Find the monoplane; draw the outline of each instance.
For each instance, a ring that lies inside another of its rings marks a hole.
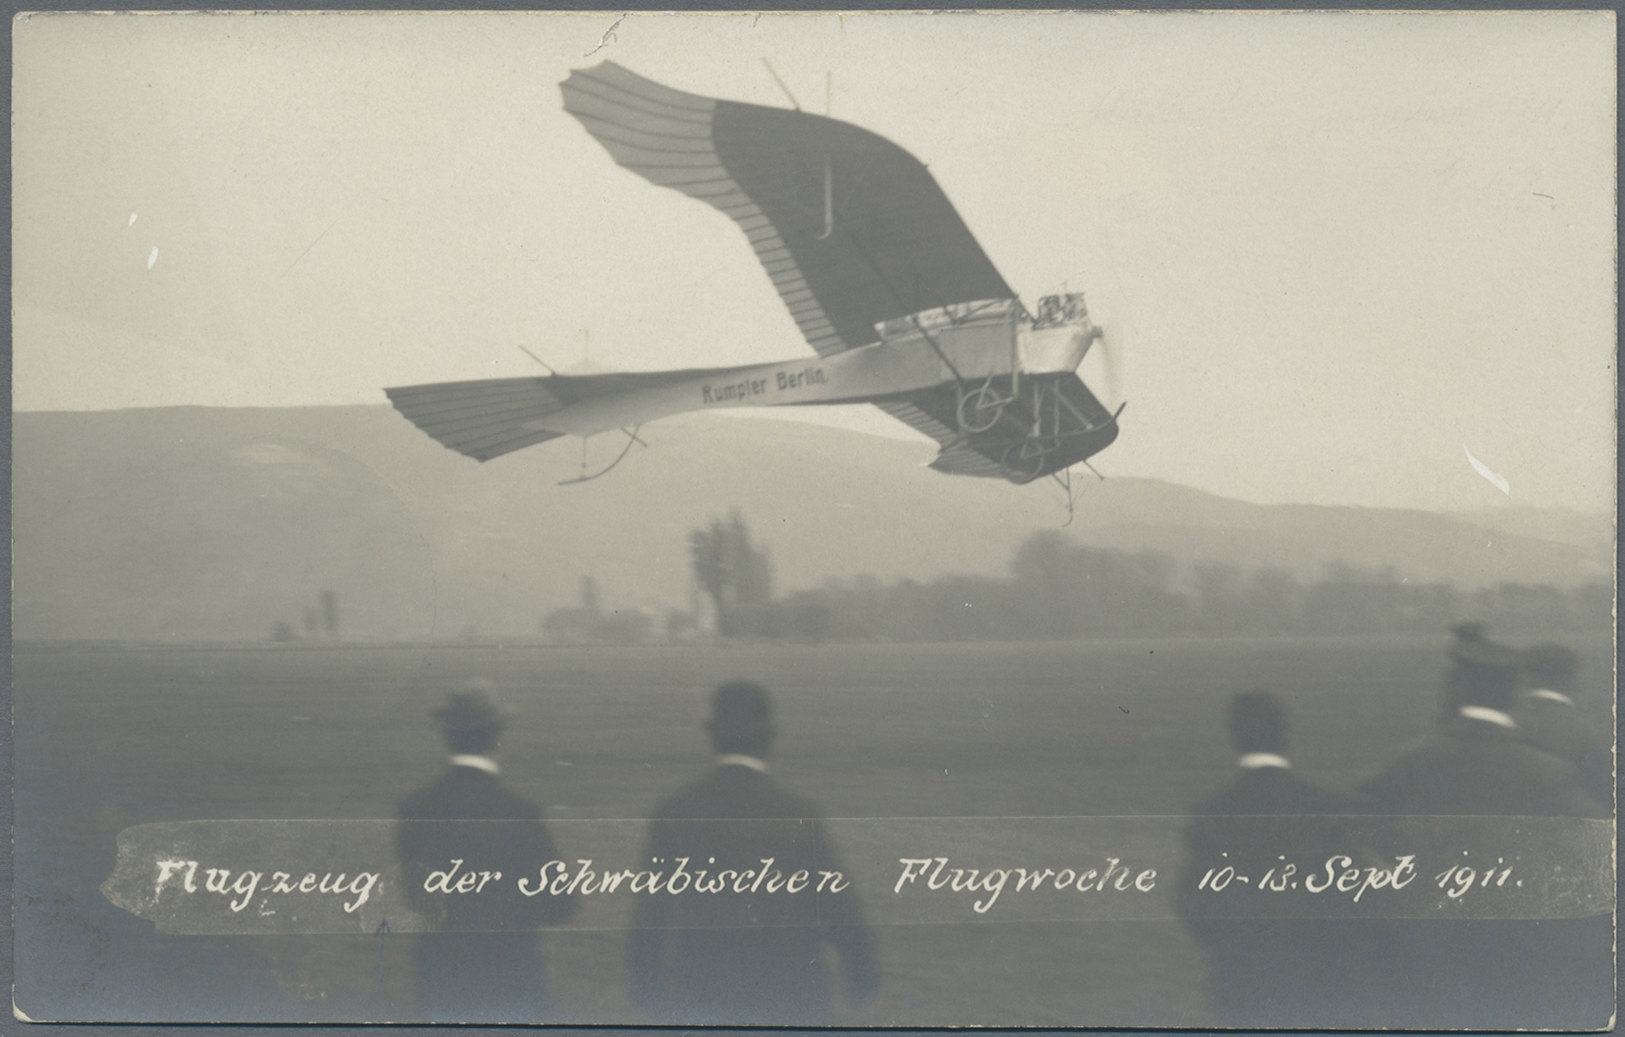
[[[1076,374],[1085,354],[1102,335],[1078,293],[1043,296],[1030,312],[989,260],[924,165],[896,144],[858,126],[808,112],[711,99],[668,88],[608,62],[571,74],[561,85],[565,109],[627,170],[713,206],[737,222],[816,356],[731,367],[477,380],[386,389],[401,414],[446,447],[481,461],[566,435],[625,434],[622,452],[605,469],[570,481],[594,479],[623,459],[646,422],[684,412],[732,408],[870,403],[935,440],[941,449],[929,466],[942,472],[1026,482],[1068,470],[1114,442],[1122,407],[1109,411]]]

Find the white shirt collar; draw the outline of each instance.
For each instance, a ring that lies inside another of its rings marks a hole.
[[[1510,715],[1503,711],[1476,705],[1466,705],[1459,707],[1458,714],[1464,717],[1487,722],[1509,729],[1516,729],[1516,723]]]
[[[1530,697],[1544,699],[1571,706],[1574,704],[1572,698],[1565,694],[1551,689],[1539,688],[1530,692]]]
[[[1238,761],[1238,766],[1244,769],[1253,770],[1267,767],[1290,768],[1290,763],[1288,759],[1280,754],[1265,752],[1251,752],[1242,755]]]
[[[483,755],[471,754],[453,754],[449,761],[452,766],[459,766],[473,768],[493,775],[499,773],[499,765],[492,759]]]
[[[759,758],[749,755],[734,753],[724,753],[717,756],[716,761],[719,766],[735,765],[747,767],[756,771],[765,773],[768,769],[766,763]]]

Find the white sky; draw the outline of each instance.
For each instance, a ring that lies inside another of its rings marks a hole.
[[[1087,292],[1122,361],[1115,393],[1086,363],[1085,378],[1129,402],[1120,440],[1096,461],[1109,474],[1159,477],[1250,500],[1456,508],[1509,502],[1467,462],[1463,446],[1512,486],[1511,503],[1603,509],[1614,504],[1614,19],[1609,13],[1439,14],[683,15],[446,14],[41,15],[16,24],[14,107],[14,405],[18,410],[383,403],[382,386],[537,373],[521,344],[559,367],[580,361],[587,328],[593,363],[634,370],[797,357],[808,350],[736,227],[723,214],[623,171],[560,106],[559,80],[606,57],[683,91],[782,106],[766,57],[809,110],[823,111],[828,72],[834,115],[890,137],[925,161],[1005,277],[1029,301],[1065,286]],[[857,409],[841,420],[909,437],[885,416]]]

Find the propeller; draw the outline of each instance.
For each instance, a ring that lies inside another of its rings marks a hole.
[[[1103,333],[1099,343],[1106,375],[1104,390],[1114,403],[1121,403],[1123,398],[1122,349],[1121,344],[1123,332],[1115,331]]]
[[[1092,323],[1096,326],[1097,336],[1086,355],[1086,381],[1091,374],[1099,374],[1099,388],[1108,406],[1113,407],[1122,402],[1125,366],[1124,354],[1133,351],[1125,345],[1132,336],[1133,325],[1124,318],[1119,306],[1120,296],[1108,286],[1086,293],[1086,301]]]
[[[1090,236],[1100,261],[1088,270],[1073,273],[1068,282],[1083,285],[1091,319],[1101,330],[1101,335],[1091,351],[1099,353],[1096,369],[1100,375],[1100,388],[1108,407],[1114,409],[1124,403],[1126,363],[1136,350],[1137,328],[1128,307],[1129,293],[1125,291],[1120,274],[1123,265],[1116,253],[1108,212],[1098,209],[1093,214],[1094,234]]]

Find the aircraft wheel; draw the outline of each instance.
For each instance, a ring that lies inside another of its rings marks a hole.
[[[1010,481],[1020,483],[1029,482],[1038,477],[1043,468],[1047,456],[1053,445],[1038,437],[1029,437],[1020,443],[1009,448],[1003,458],[1003,465],[1011,471]]]
[[[987,431],[995,425],[1001,416],[1007,401],[1001,397],[989,386],[984,385],[961,395],[958,407],[958,418],[961,430],[967,433],[978,433]]]

